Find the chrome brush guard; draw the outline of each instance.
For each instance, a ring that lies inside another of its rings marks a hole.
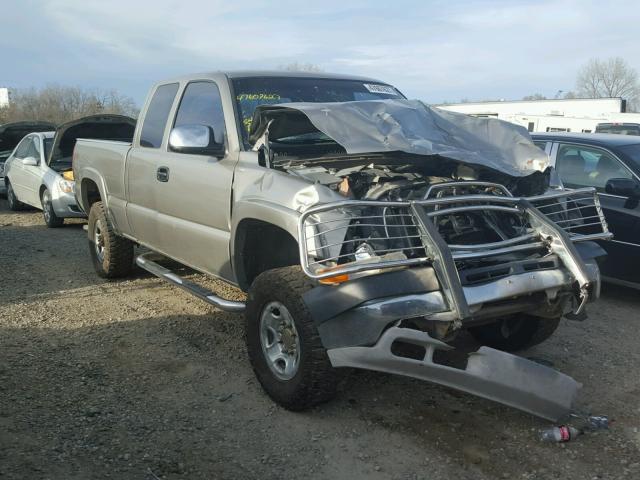
[[[430,263],[435,269],[454,318],[461,319],[471,315],[458,274],[458,266],[465,261],[494,258],[518,252],[538,252],[542,255],[556,255],[578,284],[579,307],[574,311],[579,314],[588,300],[589,271],[574,247],[574,243],[589,240],[602,240],[611,238],[595,189],[587,188],[568,191],[558,191],[532,197],[514,197],[502,186],[477,182],[449,182],[442,186],[480,184],[484,187],[495,188],[496,194],[438,195],[433,198],[427,193],[426,199],[410,201],[354,201],[348,200],[312,207],[301,214],[299,221],[299,241],[301,265],[306,275],[317,280],[329,279],[341,275],[352,275]],[[511,216],[521,230],[521,234],[487,243],[447,244],[435,225],[437,217],[448,215],[452,218],[462,215],[483,212],[488,218],[495,214]],[[356,228],[361,232],[371,227],[370,237],[352,237],[350,230]]]

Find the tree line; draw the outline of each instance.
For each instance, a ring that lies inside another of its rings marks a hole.
[[[613,57],[606,59],[593,58],[582,67],[578,72],[576,80],[575,90],[564,92],[560,89],[552,98],[556,99],[561,98],[569,99],[574,98],[600,98],[621,97],[627,101],[627,111],[640,111],[640,79],[636,70],[631,67],[625,60],[619,57]],[[523,97],[523,100],[541,100],[549,98],[539,93]]]
[[[10,90],[10,100],[7,106],[0,108],[0,124],[28,120],[40,120],[60,124],[82,117],[95,114],[118,114],[136,117],[139,112],[133,99],[119,93],[115,90],[86,89],[79,87],[49,85],[43,88],[14,89]]]
[[[137,117],[139,110],[132,98],[121,94],[114,89],[104,90],[54,85],[50,85],[40,89],[32,88],[20,90],[11,90],[9,106],[0,108],[0,124],[26,120],[41,120],[59,124],[85,116],[102,113],[109,114],[119,114]],[[522,100],[541,100],[551,98],[556,99],[621,97],[627,101],[627,111],[640,111],[640,78],[635,70],[620,56],[606,59],[592,59],[579,70],[576,79],[575,89],[567,91],[559,90],[552,96],[548,97],[540,93],[525,96]],[[322,72],[319,66],[308,63],[296,62],[278,66],[279,70],[292,71]],[[471,101],[463,98],[462,103]]]

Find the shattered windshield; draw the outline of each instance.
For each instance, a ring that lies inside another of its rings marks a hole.
[[[298,102],[343,102],[354,101],[405,98],[394,87],[381,83],[351,80],[312,78],[271,77],[255,77],[253,78],[240,78],[232,80],[236,98],[238,112],[243,126],[242,130],[243,138],[246,144],[251,125],[254,111],[258,105]],[[314,139],[313,141],[327,141],[327,137]],[[289,138],[289,142],[297,142],[298,138]]]

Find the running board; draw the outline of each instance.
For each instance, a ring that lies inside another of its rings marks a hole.
[[[224,311],[235,313],[242,313],[245,309],[245,303],[224,299],[216,295],[212,292],[197,284],[188,280],[184,279],[170,270],[160,265],[150,258],[158,255],[153,252],[149,252],[136,257],[136,264],[141,268],[164,280],[165,280],[183,289],[204,301]]]

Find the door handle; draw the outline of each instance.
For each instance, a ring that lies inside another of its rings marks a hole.
[[[157,169],[156,176],[157,180],[161,182],[168,182],[169,180],[169,168],[167,167],[160,167]]]

